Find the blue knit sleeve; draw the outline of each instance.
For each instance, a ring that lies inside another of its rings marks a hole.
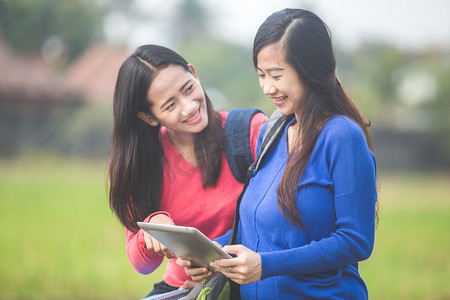
[[[334,202],[335,218],[334,232],[331,232],[329,236],[302,246],[285,250],[259,253],[262,259],[263,273],[263,278],[279,275],[297,275],[321,272],[338,268],[367,259],[371,254],[374,242],[375,222],[375,210],[377,198],[376,185],[376,163],[374,155],[369,149],[363,132],[356,123],[344,117],[336,117],[327,122],[320,134],[314,151],[320,149],[320,153],[312,154],[326,166],[328,174],[331,178]],[[317,220],[317,226],[320,226],[320,220]]]
[[[231,229],[228,231],[223,235],[213,240],[219,243],[222,247],[228,244],[231,234]]]

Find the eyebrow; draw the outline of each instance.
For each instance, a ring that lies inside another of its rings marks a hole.
[[[183,84],[179,90],[180,92],[184,90],[186,86],[192,82],[192,79],[190,79],[185,83]],[[167,104],[168,103],[174,99],[174,97],[172,97],[170,98],[163,103],[160,107],[160,109],[163,109]]]
[[[278,71],[283,71],[284,69],[285,68],[276,67],[273,67],[266,69],[267,72]],[[257,70],[264,71],[264,70],[263,70],[258,67],[257,66]]]

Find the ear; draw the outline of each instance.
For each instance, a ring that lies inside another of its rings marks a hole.
[[[188,65],[191,71],[195,78],[199,80],[198,76],[197,75],[196,71],[193,65],[189,63],[188,64]]]
[[[138,112],[137,114],[138,118],[150,125],[155,127],[159,125],[159,124],[155,118],[154,117],[143,112]]]

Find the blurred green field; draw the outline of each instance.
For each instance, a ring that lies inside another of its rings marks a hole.
[[[136,273],[126,258],[124,231],[108,207],[105,173],[106,162],[62,159],[30,158],[13,161],[0,161],[0,299],[140,299],[151,289],[154,282],[161,279],[163,271],[161,267],[153,274],[145,276]],[[375,249],[370,259],[361,264],[361,273],[368,286],[371,299],[450,299],[450,174],[385,174],[379,171],[380,222],[377,229]]]

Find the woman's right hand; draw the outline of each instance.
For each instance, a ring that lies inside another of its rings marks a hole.
[[[176,264],[180,266],[184,267],[186,275],[191,277],[193,281],[197,282],[202,280],[205,279],[213,277],[216,274],[204,267],[192,267],[192,265],[191,261],[178,257],[176,261]]]
[[[157,253],[166,257],[169,259],[174,258],[176,258],[175,254],[157,240],[152,237],[151,235],[146,232],[144,232],[144,238],[146,246],[147,249],[153,252]],[[149,223],[175,225],[173,221],[170,217],[166,215],[161,213],[162,214],[157,214],[152,217],[149,221]]]

